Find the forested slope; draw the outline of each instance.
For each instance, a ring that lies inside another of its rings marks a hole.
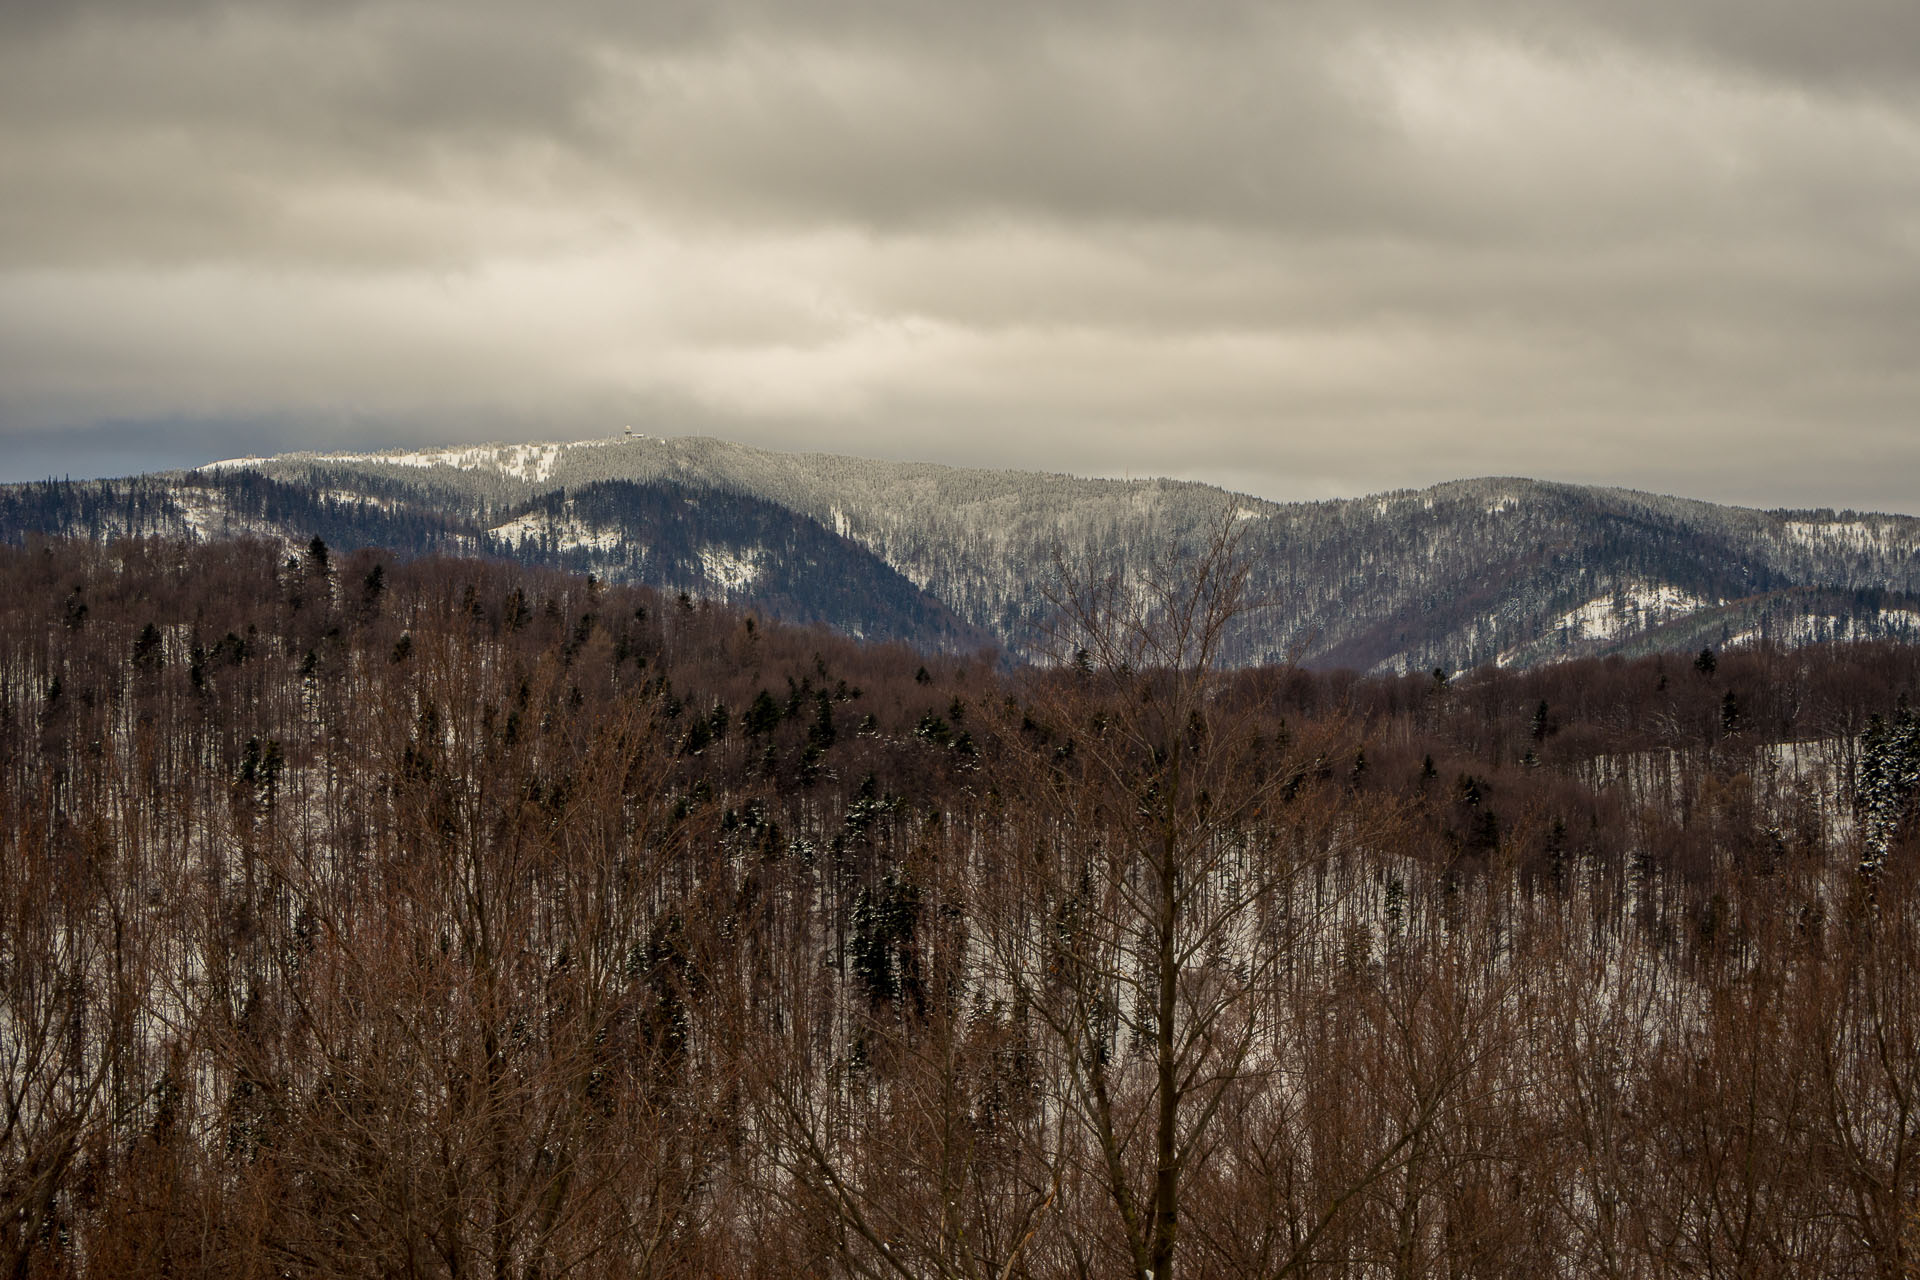
[[[603,481],[526,496],[499,512],[441,485],[367,476],[322,483],[277,479],[243,468],[180,475],[137,477],[121,481],[49,482],[0,488],[0,539],[18,543],[30,536],[220,538],[264,536],[296,550],[315,536],[338,548],[376,547],[404,556],[439,554],[489,555],[726,601],[750,602],[764,614],[799,623],[822,623],[852,635],[968,651],[994,644],[991,634],[967,624],[872,553],[775,503],[740,494],[669,481]]]
[[[0,1258],[10,1275],[1142,1275],[1576,1274],[1907,1275],[1920,1255],[1920,913],[1916,913],[1919,650],[1890,643],[1617,658],[1446,679],[1218,667],[1249,573],[1231,543],[1167,568],[1165,608],[1137,614],[1084,573],[1061,581],[1063,662],[1028,673],[782,626],[730,608],[508,563],[237,542],[35,540],[0,552]]]

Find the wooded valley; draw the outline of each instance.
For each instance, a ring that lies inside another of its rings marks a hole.
[[[1122,582],[1057,574],[1057,663],[1019,667],[771,623],[740,610],[520,565],[235,542],[30,540],[0,557],[0,1267],[13,1276],[801,1277],[1912,1276],[1920,1262],[1920,727],[1920,648],[1890,643],[1745,648],[1398,677],[1218,663],[1226,630],[1260,618],[1229,526],[1202,552]]]

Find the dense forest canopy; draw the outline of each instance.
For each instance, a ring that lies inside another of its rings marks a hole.
[[[1066,565],[1053,590],[1061,662],[1026,671],[780,624],[728,606],[514,564],[241,542],[31,540],[0,553],[0,1263],[9,1275],[814,1276],[1911,1275],[1920,1255],[1920,1006],[1918,649],[1893,643],[1740,648],[1393,677],[1219,664],[1226,629],[1247,622],[1247,569],[1230,532],[1120,590]]]

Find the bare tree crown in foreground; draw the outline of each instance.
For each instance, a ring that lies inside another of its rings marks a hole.
[[[1044,685],[1037,699],[1069,736],[1060,747],[1028,741],[1006,758],[1026,781],[1021,829],[1009,833],[1007,892],[984,913],[997,979],[1031,1010],[1049,1038],[1060,1093],[1049,1100],[1083,1138],[1057,1152],[1075,1179],[1106,1188],[1131,1274],[1144,1280],[1169,1280],[1179,1249],[1185,1189],[1213,1171],[1223,1107],[1244,1117],[1276,1102],[1275,1121],[1284,1125],[1289,1081],[1281,981],[1312,912],[1293,892],[1300,876],[1342,842],[1353,845],[1382,835],[1339,806],[1302,800],[1310,745],[1271,741],[1257,707],[1219,668],[1227,632],[1247,606],[1247,563],[1237,555],[1236,522],[1228,512],[1196,555],[1155,561],[1137,581],[1116,574],[1092,581],[1058,565],[1061,654],[1074,676]],[[1364,1162],[1370,1179],[1391,1156]]]

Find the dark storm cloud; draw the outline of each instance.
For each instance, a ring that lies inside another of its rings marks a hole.
[[[1741,499],[1920,506],[1909,336],[1920,314],[1920,7],[1874,0],[1819,6],[1763,0],[1488,0],[1267,4],[580,3],[29,3],[0,14],[0,430],[20,442],[99,423],[100,441],[264,425],[262,447],[323,444],[381,422],[407,438],[596,432],[640,414],[655,431],[708,430],[766,443],[1137,474],[1181,470],[1287,496],[1516,470]]]
[[[1615,0],[1605,4],[1571,0],[1495,0],[1478,7],[1483,19],[1544,33],[1562,28],[1571,33],[1669,53],[1718,67],[1813,87],[1913,92],[1915,71],[1920,71],[1920,9],[1902,0],[1852,0],[1836,5],[1808,4],[1793,0]]]

